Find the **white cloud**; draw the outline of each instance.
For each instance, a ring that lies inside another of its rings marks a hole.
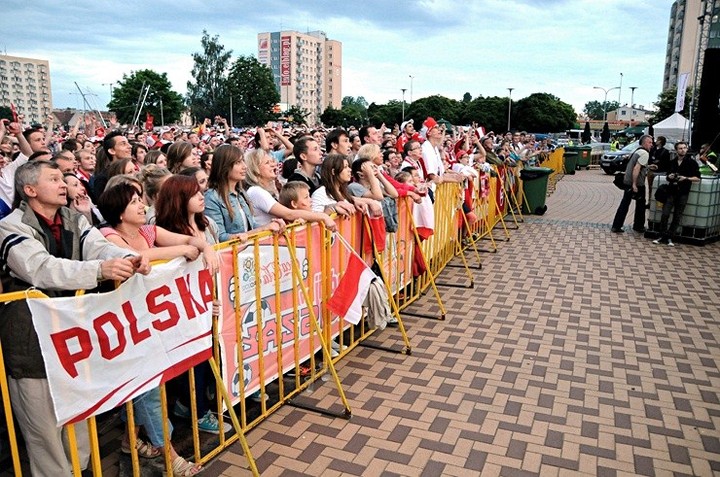
[[[604,99],[592,86],[616,87],[623,72],[623,101],[629,101],[629,86],[636,86],[635,103],[650,105],[660,93],[671,0],[603,0],[489,0],[481,2],[458,2],[450,0],[408,0],[400,2],[337,2],[325,0],[310,2],[272,1],[259,5],[251,1],[211,6],[195,0],[181,4],[164,0],[150,6],[135,0],[126,1],[123,9],[109,9],[84,0],[62,7],[46,0],[31,5],[7,5],[0,21],[0,30],[14,33],[5,39],[8,53],[49,59],[55,106],[77,106],[79,101],[73,81],[97,94],[101,106],[109,100],[109,88],[102,84],[120,80],[123,73],[145,68],[167,73],[176,91],[184,93],[192,65],[191,53],[199,51],[202,31],[220,35],[220,42],[237,55],[256,55],[256,33],[283,29],[324,30],[330,38],[343,42],[343,95],[364,96],[368,101],[381,103],[402,97],[401,88],[411,88],[409,75],[413,75],[413,99],[438,94],[458,99],[467,91],[474,96],[507,96],[507,87],[513,87],[514,100],[536,92],[550,92],[580,110],[586,101]]]

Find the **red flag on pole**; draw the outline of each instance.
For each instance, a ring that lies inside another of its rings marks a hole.
[[[349,252],[349,257],[345,271],[339,282],[337,287],[328,301],[328,308],[334,313],[345,318],[349,322],[353,324],[358,324],[362,316],[362,305],[368,293],[371,282],[376,276],[369,267],[341,238],[340,242]]]

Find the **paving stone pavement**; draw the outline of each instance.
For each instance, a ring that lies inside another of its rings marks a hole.
[[[542,217],[531,216],[500,245],[497,254],[482,254],[483,270],[474,270],[475,288],[440,288],[448,312],[446,321],[404,316],[413,349],[410,357],[361,347],[353,350],[337,367],[354,414],[350,420],[327,417],[286,405],[248,435],[254,457],[263,476],[338,475],[389,476],[528,476],[595,475],[720,476],[720,244],[670,247],[655,245],[633,232],[610,234],[609,226],[621,195],[601,171],[591,170],[564,177],[547,203],[549,211]],[[238,444],[209,464],[204,475],[250,475]],[[337,408],[340,399],[330,382],[318,382],[307,398]],[[447,268],[441,276],[443,282],[464,282],[463,269]],[[413,309],[438,312],[432,294],[427,294]],[[377,338],[387,344],[399,344],[398,332],[387,329]]]

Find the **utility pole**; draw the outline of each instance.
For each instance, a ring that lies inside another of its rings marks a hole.
[[[634,108],[634,91],[639,87],[633,86],[631,88],[630,86],[631,92],[631,103],[630,105],[633,110]]]
[[[511,98],[512,90],[515,88],[507,88],[509,92],[508,103],[508,116],[507,127],[507,131],[510,131],[511,121],[511,106],[512,108]]]
[[[402,94],[402,122],[406,121],[405,120],[405,93],[407,89],[408,88],[401,88]]]

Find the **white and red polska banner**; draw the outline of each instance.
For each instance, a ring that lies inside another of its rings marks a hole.
[[[213,280],[209,271],[205,269],[201,259],[188,263],[183,257],[155,267],[147,276],[137,274],[113,292],[61,298],[27,299],[43,355],[55,412],[59,425],[79,421],[114,408],[180,374],[195,365],[210,358],[212,349],[212,320]]]

